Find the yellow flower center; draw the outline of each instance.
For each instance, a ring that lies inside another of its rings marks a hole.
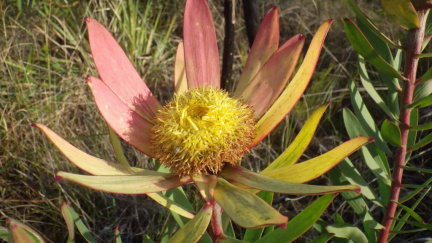
[[[156,117],[156,123],[151,130],[151,140],[157,159],[164,165],[170,167],[172,171],[181,176],[196,174],[217,174],[223,167],[224,163],[237,164],[241,159],[243,154],[249,150],[255,135],[255,121],[253,117],[253,111],[246,105],[235,99],[229,97],[228,92],[211,88],[199,88],[177,95],[162,108]]]

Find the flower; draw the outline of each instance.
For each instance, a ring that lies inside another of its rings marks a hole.
[[[270,10],[264,19],[251,50],[235,92],[231,95],[220,89],[219,58],[214,27],[209,9],[205,0],[188,0],[185,7],[184,32],[184,42],[179,44],[176,56],[174,77],[176,93],[172,100],[163,105],[156,99],[137,73],[120,46],[106,29],[94,19],[86,18],[90,46],[93,58],[101,79],[90,77],[86,79],[100,112],[110,127],[124,140],[145,154],[157,159],[171,169],[172,173],[160,173],[101,160],[79,150],[60,137],[43,124],[35,124],[71,162],[92,175],[80,175],[63,172],[57,172],[57,180],[65,179],[101,191],[124,194],[147,194],[156,201],[182,216],[193,219],[174,235],[174,239],[185,242],[195,242],[205,231],[210,221],[220,213],[219,205],[238,225],[246,228],[273,225],[284,226],[288,219],[258,197],[253,194],[259,190],[291,194],[320,194],[351,190],[359,190],[357,186],[316,186],[300,184],[320,176],[344,158],[369,141],[369,138],[360,137],[346,142],[328,153],[306,162],[293,165],[307,146],[327,104],[316,110],[291,146],[265,170],[259,174],[247,170],[236,164],[241,160],[242,155],[261,141],[291,110],[303,93],[311,78],[324,40],[332,20],[325,21],[317,30],[302,64],[289,85],[285,88],[296,65],[304,43],[304,36],[296,35],[279,47],[278,11],[276,7]],[[163,196],[160,192],[181,186],[193,182],[200,192],[205,202],[203,209],[197,214],[187,211],[175,202]],[[214,239],[224,237],[217,219],[212,221]],[[194,229],[195,234],[185,234],[189,229]]]

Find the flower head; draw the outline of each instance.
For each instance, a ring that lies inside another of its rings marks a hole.
[[[258,190],[263,190],[291,194],[320,194],[348,190],[358,190],[357,186],[313,186],[300,184],[318,177],[368,141],[368,137],[354,139],[315,159],[294,165],[306,147],[327,105],[318,108],[305,125],[305,129],[287,150],[265,170],[260,174],[249,171],[237,165],[245,153],[261,141],[290,111],[306,89],[314,70],[324,40],[332,20],[326,21],[320,26],[311,43],[302,65],[286,87],[294,70],[304,43],[304,36],[297,34],[279,47],[278,8],[271,9],[264,19],[251,50],[235,92],[231,95],[220,89],[219,58],[214,27],[209,9],[205,0],[188,0],[185,7],[184,32],[184,42],[180,42],[177,50],[174,74],[176,95],[164,105],[160,104],[137,73],[120,46],[106,29],[94,19],[86,18],[91,52],[100,77],[88,77],[87,80],[98,108],[107,123],[120,137],[145,154],[157,159],[162,164],[170,168],[173,173],[161,173],[113,163],[96,158],[77,149],[42,124],[34,124],[75,164],[93,176],[57,172],[57,178],[72,181],[102,191],[125,194],[146,194],[178,214],[194,219],[183,228],[203,233],[218,204],[239,225],[245,227],[259,227],[267,225],[285,225],[288,219],[255,195]],[[193,182],[207,204],[197,215],[158,193]],[[193,234],[195,238],[175,239],[183,242],[196,241],[200,235]]]

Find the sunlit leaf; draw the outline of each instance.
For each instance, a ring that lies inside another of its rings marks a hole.
[[[329,194],[323,196],[318,199],[313,203],[307,207],[290,221],[288,223],[285,229],[279,228],[272,232],[266,235],[262,238],[255,243],[280,243],[282,238],[284,242],[290,242],[296,239],[307,231],[318,219],[329,205],[334,198],[336,194]]]
[[[328,103],[316,109],[313,113],[305,123],[300,131],[294,140],[284,152],[275,160],[268,166],[266,167],[264,171],[269,171],[278,168],[291,165],[297,162],[297,161],[303,153],[309,144],[312,139],[321,118],[328,106]]]
[[[419,27],[419,19],[416,11],[412,3],[408,0],[381,0],[382,5],[386,13],[397,23],[403,27],[409,29],[415,29]]]
[[[191,182],[191,178],[188,176],[181,178],[168,174],[160,173],[160,175],[154,175],[136,176],[132,175],[124,176],[93,176],[81,175],[64,172],[58,172],[56,179],[59,180],[65,179],[96,190],[113,193],[124,194],[143,194],[155,192],[165,191],[172,188],[178,187]]]
[[[115,233],[114,231],[115,237],[115,243],[122,243],[121,236],[119,232],[119,227],[118,225],[115,229]]]
[[[214,193],[217,183],[218,180],[216,175],[193,175],[192,178],[200,193],[202,197],[205,201],[209,203],[214,201]]]
[[[360,188],[356,185],[334,186],[321,186],[301,184],[293,183],[275,179],[250,171],[240,166],[230,166],[225,168],[219,175],[224,178],[230,181],[236,182],[244,185],[250,188],[255,188],[260,190],[286,194],[299,195],[322,194],[332,193],[336,192],[345,191],[353,191],[360,192]]]
[[[337,147],[326,153],[304,162],[298,163],[291,166],[282,167],[272,170],[264,169],[261,174],[272,178],[289,182],[298,183],[303,183],[311,180],[316,178],[320,176],[329,170],[336,165],[342,160],[370,141],[370,138],[366,137],[357,137],[342,144]]]
[[[328,20],[321,25],[315,34],[310,45],[302,64],[289,84],[276,101],[258,122],[257,124],[256,135],[253,145],[255,145],[261,141],[291,110],[300,98],[308,85],[313,73],[325,38],[333,20]]]
[[[289,218],[282,215],[260,198],[242,189],[235,187],[220,177],[215,193],[215,200],[231,218],[234,222],[244,228],[251,228],[262,227],[268,225],[279,225],[284,226]]]
[[[261,238],[262,235],[265,229],[264,227],[260,227],[262,228],[246,229],[246,230],[243,237],[243,240],[247,242],[254,242]],[[261,191],[257,193],[257,196],[264,200],[267,204],[272,205],[274,193],[271,192]]]
[[[35,230],[28,226],[13,219],[7,217],[6,222],[6,226],[9,232],[9,240],[14,243],[19,243],[23,242],[28,243],[42,243],[46,242],[43,239]]]
[[[173,237],[168,240],[168,243],[194,242],[197,242],[205,232],[209,224],[212,214],[212,207],[205,204],[204,208],[199,211],[196,216],[185,225],[176,232]]]
[[[364,57],[367,62],[371,63],[374,67],[391,76],[392,77],[400,79],[406,79],[396,70],[377,53],[371,45],[370,43],[358,27],[352,20],[348,19],[344,19],[344,23],[345,31],[350,42],[353,47],[358,53]]]
[[[381,127],[381,133],[384,139],[390,143],[392,145],[396,147],[400,147],[401,145],[401,133],[399,128],[396,124],[391,122],[386,119],[383,123]]]
[[[62,213],[67,225],[71,241],[74,242],[75,237],[74,233],[75,225],[81,234],[86,240],[88,242],[96,243],[97,242],[93,237],[90,231],[85,225],[76,212],[67,203],[63,202],[62,205]]]
[[[326,229],[329,233],[333,233],[335,238],[336,237],[352,240],[353,242],[360,243],[368,243],[367,237],[364,234],[360,229],[356,227],[349,224],[341,223],[337,223],[339,224],[335,224],[327,226]]]
[[[146,195],[148,196],[158,203],[165,207],[172,212],[176,213],[184,217],[189,219],[194,218],[195,214],[186,208],[184,207],[176,201],[174,201],[160,193],[147,193]]]
[[[325,243],[332,239],[333,238],[333,234],[329,233],[325,233],[327,234],[323,234],[320,236],[309,242],[312,243]]]
[[[180,94],[187,90],[187,84],[185,68],[184,53],[184,49],[183,42],[180,42],[178,45],[175,58],[174,71],[174,82],[175,90],[176,94]]]

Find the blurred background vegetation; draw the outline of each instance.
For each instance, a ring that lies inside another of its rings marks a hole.
[[[184,1],[164,0],[153,1],[55,0],[38,1],[32,0],[0,0],[0,225],[4,225],[6,217],[12,217],[31,226],[54,242],[66,241],[66,227],[60,211],[61,201],[67,201],[74,208],[100,241],[113,241],[115,228],[118,224],[124,242],[140,241],[140,235],[148,234],[154,239],[160,238],[164,231],[174,223],[170,214],[144,195],[130,196],[101,193],[67,182],[57,183],[54,179],[55,172],[60,170],[78,172],[67,160],[41,133],[30,126],[32,122],[43,123],[80,149],[98,157],[113,161],[115,157],[109,142],[107,126],[97,110],[84,79],[88,75],[98,76],[88,47],[84,18],[88,16],[97,19],[111,32],[123,48],[140,74],[160,101],[165,101],[173,95],[173,66],[176,46],[182,37],[182,18]],[[274,4],[279,7],[281,43],[299,32],[306,36],[306,48],[318,26],[325,20],[331,18],[336,19],[324,44],[323,51],[310,86],[291,114],[258,146],[246,155],[242,163],[247,168],[258,171],[265,167],[285,149],[311,112],[318,106],[327,101],[331,103],[311,145],[304,155],[303,160],[314,157],[348,139],[341,119],[343,106],[350,106],[347,85],[348,79],[358,80],[357,55],[350,46],[343,30],[342,18],[353,16],[344,0],[320,1],[306,0],[277,1],[262,1],[259,6],[261,19]],[[247,56],[249,48],[242,12],[241,1],[237,1],[236,8],[234,67],[233,80],[238,79]],[[395,39],[401,34],[388,22],[377,1],[358,1],[360,8],[372,18],[387,35]],[[291,218],[312,201],[315,197],[297,198],[275,196],[274,206]],[[209,1],[216,28],[220,51],[222,55],[224,28],[223,1]],[[330,221],[338,214],[349,222],[355,222],[355,213],[341,200],[335,200],[324,216]],[[145,168],[152,168],[155,162],[124,143],[126,155],[132,165]],[[350,157],[360,171],[364,166],[358,156],[354,155]],[[423,205],[418,211],[430,216],[431,210],[428,205]],[[186,190],[197,204],[200,196],[193,190]],[[428,150],[417,158],[423,162],[432,153]],[[329,183],[325,177],[314,181],[319,184]],[[373,180],[373,175],[365,174],[365,178]],[[379,109],[370,111],[378,117]],[[430,202],[430,194],[424,203]],[[416,234],[405,237],[416,238]],[[303,241],[310,239],[306,234]]]

